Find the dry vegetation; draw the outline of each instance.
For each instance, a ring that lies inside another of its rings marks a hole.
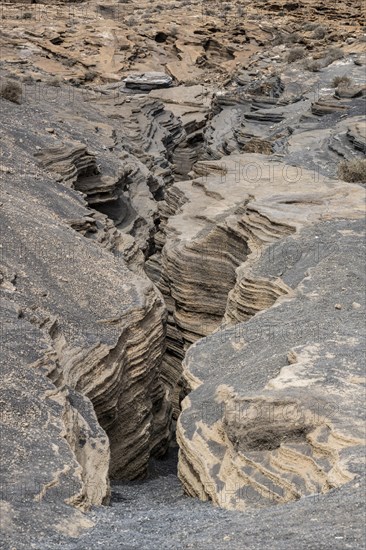
[[[0,89],[0,97],[17,104],[20,104],[22,101],[22,89],[21,85],[17,82],[13,80],[7,80],[1,84]]]
[[[288,63],[291,63],[296,61],[305,57],[306,53],[306,50],[302,47],[294,47],[289,53],[287,59]]]
[[[346,182],[357,183],[366,183],[366,159],[357,158],[349,161],[344,161],[339,164],[338,170],[338,174],[339,178]]]
[[[304,68],[309,71],[313,72],[317,72],[326,67],[335,61],[343,58],[344,54],[341,48],[331,47],[321,59],[313,60],[315,59],[308,59],[304,61]],[[290,54],[291,56],[291,51]]]
[[[344,75],[340,76],[337,76],[333,79],[332,84],[333,87],[336,88],[340,85],[350,85],[352,81],[351,80],[348,76]]]

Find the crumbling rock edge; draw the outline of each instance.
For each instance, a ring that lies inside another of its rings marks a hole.
[[[228,509],[244,510],[250,507],[266,507],[337,488],[362,474],[362,461],[364,445],[362,402],[365,382],[362,369],[364,294],[364,275],[362,258],[364,253],[364,222],[358,221],[331,221],[313,225],[300,231],[296,239],[302,251],[301,257],[286,269],[283,276],[293,288],[292,296],[280,298],[273,307],[258,314],[250,320],[219,331],[196,343],[189,349],[184,361],[184,376],[192,391],[183,403],[183,410],[177,425],[177,437],[180,447],[179,476],[187,493]],[[274,268],[265,255],[258,260],[257,273],[262,274]],[[310,247],[321,234],[323,253],[314,258]],[[346,289],[344,280],[352,281]]]
[[[7,135],[2,152],[9,167],[9,159],[17,158],[18,171],[8,168],[0,202],[2,240],[0,290],[5,304],[2,328],[2,389],[4,397],[1,414],[2,426],[1,437],[5,447],[17,439],[17,450],[9,449],[2,462],[5,492],[4,500],[10,503],[11,514],[23,515],[23,507],[28,503],[34,510],[35,516],[55,524],[62,523],[64,532],[70,534],[66,519],[74,517],[75,533],[91,524],[65,505],[70,503],[83,511],[109,501],[109,476],[130,479],[146,476],[150,457],[165,454],[171,435],[171,414],[167,390],[161,379],[160,367],[165,345],[165,307],[160,294],[142,271],[143,257],[131,235],[123,235],[105,215],[88,208],[82,194],[41,167],[33,155],[34,138],[31,134],[25,141],[17,139],[18,121],[12,114],[12,105],[5,105],[9,114],[6,120]],[[95,160],[83,148],[56,149],[64,155],[63,166],[75,184],[81,177],[90,178],[95,170]],[[28,457],[28,464],[20,477],[16,459],[17,454]],[[13,423],[18,415],[25,421],[18,427],[30,437],[17,437]],[[32,402],[35,417],[27,423],[28,401]],[[14,382],[15,375],[30,380],[28,387]],[[16,409],[7,414],[8,406]],[[30,124],[26,130],[32,134]]]
[[[88,13],[73,5],[71,26],[69,9],[47,5],[47,18],[53,25],[44,25],[42,5],[3,4],[2,75],[22,83],[22,106],[0,99],[4,112],[0,174],[5,176],[5,198],[0,201],[0,214],[6,210],[5,229],[17,228],[1,271],[0,287],[6,302],[6,350],[3,388],[15,407],[4,414],[8,456],[16,459],[7,459],[6,528],[10,531],[20,522],[23,539],[33,533],[38,547],[39,524],[45,531],[56,522],[56,531],[75,536],[91,524],[64,501],[85,509],[108,496],[107,468],[109,444],[93,413],[89,395],[105,428],[114,435],[112,448],[114,475],[144,476],[149,455],[164,453],[170,433],[170,400],[177,412],[188,385],[195,390],[184,401],[182,424],[196,405],[197,392],[203,392],[206,378],[191,363],[184,382],[180,364],[189,345],[218,328],[223,345],[229,335],[234,353],[246,355],[246,343],[279,337],[271,324],[241,323],[274,304],[297,299],[304,277],[299,270],[285,277],[276,253],[292,261],[296,242],[295,223],[287,225],[287,214],[306,208],[316,213],[312,223],[337,217],[341,218],[340,205],[345,202],[344,217],[359,217],[360,191],[323,197],[288,195],[276,222],[270,194],[259,209],[254,196],[241,196],[233,211],[225,204],[229,190],[222,185],[205,185],[205,171],[222,179],[226,172],[215,162],[195,164],[198,159],[213,160],[246,153],[275,154],[277,160],[335,177],[338,160],[357,158],[365,151],[365,129],[362,123],[365,89],[363,81],[365,60],[358,1],[335,6],[252,2],[243,16],[239,3],[233,3],[229,13],[214,2],[214,13],[202,13],[201,3],[163,4],[169,18],[173,10],[178,27],[157,31],[149,25],[160,24],[160,6],[151,9],[128,2],[122,6],[85,4]],[[219,436],[204,422],[196,448],[211,437],[222,437],[234,460],[233,477],[245,478],[253,492],[243,490],[243,486],[221,488],[228,469],[218,473],[216,461],[201,491],[198,472],[197,490],[219,504],[239,508],[261,504],[287,501],[312,489],[325,490],[354,474],[347,453],[357,460],[357,413],[346,411],[355,432],[348,440],[334,410],[327,403],[314,413],[312,397],[302,393],[309,382],[302,370],[313,350],[287,327],[291,341],[272,370],[248,360],[249,372],[254,364],[261,384],[244,396],[225,370],[225,380],[202,402],[220,406]],[[121,77],[133,72],[148,72],[160,65],[179,83],[191,84],[134,95],[121,87]],[[306,465],[310,473],[300,491],[293,487],[291,471],[279,474],[276,462],[279,441],[285,445],[285,458]],[[193,305],[177,276],[184,263],[192,267],[194,284],[208,274],[209,284],[198,289]],[[189,230],[201,222],[202,233],[183,246],[178,210],[187,213]],[[343,392],[350,391],[352,405],[363,378],[356,373],[345,381],[332,371]],[[288,446],[312,444],[320,469]],[[345,57],[327,67],[323,57],[338,43]],[[300,42],[307,58],[286,66],[288,53]],[[343,76],[345,71],[354,82],[329,92],[333,78]],[[18,335],[24,326],[27,336],[15,354],[11,324]],[[267,250],[271,265],[256,273],[257,258]],[[317,323],[311,318],[306,328],[315,342],[327,340],[317,335]],[[169,318],[158,291],[146,281],[144,266],[151,279],[158,282],[165,299]],[[304,70],[304,65],[319,58],[320,74]],[[225,279],[225,290],[215,297],[216,280]],[[198,216],[192,216],[192,188],[196,192]],[[259,408],[271,422],[252,421]],[[223,218],[203,212],[207,201]],[[33,162],[34,157],[53,173],[46,175]],[[319,257],[319,248],[312,243],[307,256]],[[314,371],[310,389],[317,385],[320,367]],[[23,415],[33,418],[30,426],[16,420]],[[74,245],[81,255],[72,269]],[[202,361],[207,371],[212,367],[209,354]],[[161,366],[166,331],[168,351]],[[208,454],[215,459],[221,454],[217,446]],[[117,394],[120,383],[128,389],[125,396]],[[357,329],[355,319],[340,325]],[[140,18],[135,28],[127,13]],[[53,281],[49,288],[42,288],[42,279]],[[211,261],[212,271],[197,267]],[[317,261],[305,261],[310,273]],[[301,221],[296,229],[302,232],[308,222]],[[141,385],[147,389],[147,397],[136,390]],[[229,244],[229,257],[219,250]],[[37,397],[29,406],[28,391]],[[270,457],[273,471],[263,462]],[[117,444],[123,434],[127,446]],[[187,421],[185,438],[193,425]],[[288,325],[297,326],[296,314]],[[75,34],[81,47],[75,51]],[[24,218],[25,232],[18,231]],[[243,426],[242,415],[251,418]],[[96,250],[103,249],[100,263]],[[343,312],[342,302],[334,310]],[[138,275],[131,283],[131,272]]]

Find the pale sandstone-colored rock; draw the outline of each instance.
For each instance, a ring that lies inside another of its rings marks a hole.
[[[163,73],[155,72],[147,72],[143,73],[139,73],[128,75],[123,81],[126,87],[130,89],[135,89],[143,91],[149,91],[153,89],[166,88],[172,85],[172,79],[170,76]]]
[[[170,406],[166,399],[166,389],[160,378],[160,367],[165,345],[165,307],[159,293],[141,272],[142,259],[132,237],[121,234],[105,216],[88,208],[81,194],[54,177],[55,171],[46,173],[32,158],[35,142],[41,143],[29,123],[21,141],[18,137],[20,119],[13,116],[11,103],[3,129],[7,136],[3,150],[4,158],[16,158],[20,168],[10,181],[9,174],[2,190],[1,209],[3,242],[1,272],[1,288],[10,301],[14,302],[25,319],[41,329],[48,339],[54,360],[46,366],[47,374],[59,392],[65,391],[65,423],[70,425],[68,440],[76,458],[80,461],[80,474],[89,496],[89,503],[101,502],[107,492],[106,472],[113,476],[129,479],[146,475],[150,455],[164,454],[170,439]],[[100,426],[87,431],[88,420],[68,407],[67,402],[76,402],[85,395],[91,400],[99,422],[108,435],[111,451],[111,460],[109,465],[107,437],[104,448],[93,447]],[[94,176],[82,171],[80,158],[95,167],[95,157],[87,154],[81,146],[82,157],[74,157],[71,149],[60,149],[67,173],[75,172],[72,179],[74,187]],[[87,433],[80,448],[76,442],[81,432]],[[92,485],[104,479],[105,488],[94,489]],[[103,149],[99,148],[97,158],[103,157]],[[47,159],[47,148],[41,148],[45,155]],[[13,149],[10,156],[7,147]],[[31,116],[38,117],[35,110]],[[61,176],[65,173],[59,168]]]
[[[290,296],[278,300],[275,306],[253,317],[247,322],[230,326],[194,344],[187,353],[184,363],[184,373],[188,386],[193,390],[183,402],[183,411],[178,421],[177,434],[180,447],[179,476],[187,493],[229,509],[245,510],[249,507],[263,507],[281,504],[315,493],[325,493],[362,476],[365,444],[362,413],[363,390],[360,376],[365,333],[362,315],[353,311],[351,304],[356,297],[364,303],[363,290],[365,282],[362,260],[364,246],[363,221],[333,220],[312,225],[280,243],[287,251],[296,242],[302,253],[292,261],[288,261],[280,254],[274,258],[264,253],[257,261],[257,275],[272,275],[279,266],[283,271],[283,278],[292,290]],[[347,305],[334,314],[334,296],[340,293]],[[350,285],[341,289],[342,282],[348,277]],[[322,246],[314,253],[316,238]]]
[[[238,495],[240,503],[229,502],[230,480],[241,476],[242,452],[262,444],[255,433],[267,430],[268,424],[233,422],[232,409],[270,409],[274,419],[268,440],[310,438],[310,451],[317,447],[316,469],[310,461],[286,448],[279,459],[308,473],[304,488],[300,479],[285,480],[276,456],[267,449],[275,468],[270,487],[261,488],[261,478],[251,482],[271,504],[341,484],[354,475],[345,452],[358,464],[356,410],[350,415],[352,437],[346,439],[340,417],[347,403],[358,404],[357,386],[364,380],[353,366],[339,385],[321,385],[312,393],[322,371],[313,363],[309,377],[296,369],[296,360],[309,365],[308,354],[283,348],[288,365],[269,377],[255,361],[253,378],[263,385],[247,398],[246,389],[251,370],[241,358],[247,347],[240,335],[272,334],[271,324],[259,327],[237,323],[230,343],[240,366],[237,387],[228,380],[224,388],[211,371],[212,357],[221,353],[217,340],[197,362],[212,374],[214,394],[227,407],[218,431],[205,423],[191,444],[189,432],[202,415],[202,400],[195,404],[204,377],[191,362],[181,381],[181,360],[190,343],[229,323],[249,319],[278,300],[292,296],[299,281],[285,278],[283,264],[299,261],[299,232],[319,219],[331,220],[333,216],[358,217],[359,193],[339,195],[339,184],[324,183],[321,174],[335,175],[338,160],[363,154],[364,133],[361,121],[365,42],[361,42],[360,0],[332,6],[310,1],[300,4],[277,2],[232,3],[223,10],[221,2],[152,4],[87,2],[69,5],[2,5],[2,75],[22,81],[22,105],[16,108],[1,98],[4,199],[7,248],[1,278],[1,290],[40,333],[31,342],[45,338],[51,351],[44,370],[57,385],[51,405],[45,398],[50,421],[46,426],[47,465],[39,434],[45,428],[44,417],[21,425],[21,431],[6,432],[10,481],[16,480],[28,451],[35,479],[43,467],[41,502],[17,500],[12,493],[4,505],[7,534],[18,525],[24,540],[34,531],[38,547],[39,526],[46,530],[55,523],[58,532],[75,537],[91,523],[64,504],[64,500],[84,509],[108,497],[107,465],[109,449],[104,430],[96,422],[87,393],[112,441],[112,475],[129,478],[145,475],[149,456],[164,453],[170,436],[170,398],[178,412],[178,401],[192,388],[193,421],[187,397],[179,433],[182,448],[180,472],[187,491],[229,507],[252,506],[251,495]],[[237,152],[274,153],[277,160],[314,169],[310,193],[287,192],[298,184],[296,169],[286,172],[288,188],[259,194],[256,168],[252,166],[243,192],[234,170],[231,175],[215,163],[193,166],[198,159],[216,159]],[[158,70],[170,74],[182,86],[139,94],[121,88],[121,80],[129,74]],[[286,67],[287,52],[300,41],[322,65],[332,45],[341,47],[346,57],[315,74],[303,69],[303,59]],[[330,397],[342,396],[342,408],[328,434],[329,408],[315,426],[309,420],[308,409],[328,391]],[[160,364],[165,348],[165,310],[159,293],[146,279],[143,260],[151,257],[145,269],[162,290],[169,312],[168,349],[162,369]],[[318,100],[331,92],[333,78],[347,73],[355,84],[323,102]],[[294,404],[306,413],[299,431],[283,413]],[[332,316],[348,312],[343,299],[332,297]],[[219,378],[231,374],[226,352],[219,361]],[[245,475],[257,479],[264,463],[262,455]],[[273,270],[257,271],[258,257],[267,254]],[[29,445],[16,444],[26,429],[38,435]],[[224,454],[206,449],[213,439],[224,444]],[[197,461],[202,454],[206,466],[213,463],[213,472],[203,474]],[[37,150],[37,160],[52,172],[47,175],[33,164],[32,155]],[[204,166],[210,166],[209,183],[198,180]],[[321,458],[330,449],[332,468]],[[263,361],[273,354],[272,345],[264,350]],[[217,482],[217,464],[222,459],[221,479]],[[218,340],[226,342],[228,331],[220,331]],[[171,185],[192,176],[196,182]],[[345,317],[344,322],[357,331],[357,324]],[[31,383],[23,391],[37,395]],[[4,388],[17,390],[6,378]],[[296,328],[300,316],[289,317]],[[320,250],[309,245],[311,257]],[[84,192],[87,204],[74,189]],[[304,21],[314,27],[303,31]],[[201,481],[191,474],[196,467]],[[295,386],[289,402],[288,388]],[[7,237],[14,226],[14,240]],[[282,204],[278,196],[293,202]],[[313,213],[307,221],[304,211]]]
[[[200,338],[206,336],[223,324],[242,321],[273,304],[279,296],[289,293],[290,288],[281,280],[281,273],[269,279],[256,277],[251,274],[251,268],[261,254],[262,248],[318,220],[343,218],[356,219],[364,216],[364,193],[361,187],[327,179],[317,173],[286,165],[264,156],[253,154],[227,157],[225,161],[199,162],[195,165],[196,178],[191,181],[177,183],[168,190],[166,201],[170,215],[166,223],[161,223],[163,249],[147,261],[147,272],[161,290],[168,308],[167,356],[165,362],[164,375],[169,385],[174,387],[180,376],[180,362],[189,346]]]
[[[4,58],[8,64],[22,62],[26,71],[35,76],[56,75],[68,81],[75,79],[90,81],[118,82],[132,72],[168,71],[179,82],[196,84],[205,81],[222,84],[239,65],[251,68],[254,55],[260,54],[263,46],[268,45],[271,53],[276,36],[288,37],[297,33],[302,40],[309,43],[314,53],[326,54],[330,44],[345,47],[351,52],[364,52],[364,45],[357,42],[345,46],[344,39],[347,34],[358,34],[362,23],[362,1],[353,2],[349,0],[338,7],[320,6],[310,0],[298,5],[296,10],[284,8],[280,1],[266,5],[259,1],[250,4],[232,3],[224,11],[220,2],[193,2],[188,6],[183,3],[165,1],[163,5],[112,2],[106,5],[91,1],[60,5],[27,3],[23,5],[11,2],[4,4],[2,12],[3,36],[1,45]],[[324,28],[324,34],[318,39],[303,29],[303,20]],[[345,29],[343,18],[348,21]],[[75,36],[79,38],[75,48]]]

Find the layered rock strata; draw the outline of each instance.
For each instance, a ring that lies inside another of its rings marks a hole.
[[[86,508],[93,504],[100,504],[108,499],[109,487],[108,476],[129,479],[146,476],[150,457],[163,454],[169,444],[171,415],[161,374],[161,362],[165,347],[165,328],[166,310],[160,294],[142,272],[142,257],[132,236],[121,234],[107,216],[88,208],[82,194],[70,186],[71,180],[63,181],[63,171],[58,164],[59,178],[49,164],[47,172],[33,156],[35,143],[47,159],[41,129],[34,133],[30,124],[20,131],[21,120],[11,103],[3,102],[2,108],[4,113],[2,157],[1,222],[2,243],[1,254],[1,293],[15,320],[10,332],[10,344],[5,324],[5,370],[2,388],[4,402],[12,406],[13,399],[22,406],[31,401],[38,412],[23,430],[24,434],[40,434],[32,442],[19,438],[17,454],[27,460],[27,484],[41,484],[40,501],[54,486],[64,493],[55,496],[56,516],[66,514],[61,505],[65,501]],[[83,147],[76,151],[71,148],[57,150],[69,174],[75,169],[72,186],[92,176],[83,172],[79,158],[91,159]],[[4,466],[9,485],[17,486],[17,469],[12,451]],[[15,389],[20,367],[30,385]],[[97,154],[102,170],[107,160],[101,147]],[[24,116],[37,117],[37,112],[28,108]],[[6,442],[10,445],[15,432],[6,433]],[[26,350],[17,347],[24,337]],[[68,482],[76,484],[68,495]],[[21,366],[17,362],[18,351],[21,355]],[[13,506],[11,494],[6,500]],[[15,173],[14,157],[18,161]],[[50,116],[44,110],[41,116]]]
[[[363,133],[362,116],[365,102],[364,71],[362,67],[355,64],[354,59],[350,57],[345,60],[334,62],[322,70],[321,76],[317,73],[307,74],[298,67],[294,68],[290,65],[281,67],[280,75],[271,65],[271,73],[258,76],[250,70],[242,70],[236,77],[236,83],[215,93],[214,106],[205,134],[202,158],[215,160],[232,153],[246,152],[278,155],[289,161],[289,145],[293,141],[308,139],[312,135],[315,141],[309,149],[303,149],[303,154],[309,156],[309,159],[292,156],[290,162],[300,166],[316,167],[325,175],[337,176],[337,163],[344,157],[361,156],[362,152],[358,139],[352,143],[352,133],[347,134],[348,140],[339,140],[335,128],[342,125],[346,116],[349,123],[353,118],[359,128],[354,130],[358,136]],[[355,86],[344,84],[338,88],[333,87],[333,80],[346,75],[350,82],[356,82],[357,93],[352,92]],[[334,88],[333,95],[328,92]],[[319,138],[322,142],[320,148]]]
[[[168,308],[167,357],[163,372],[168,384],[174,387],[180,376],[180,363],[190,345],[225,324],[244,320],[273,304],[280,296],[288,293],[290,288],[279,278],[259,281],[251,276],[250,267],[261,253],[263,247],[275,242],[324,217],[331,219],[339,217],[357,218],[363,215],[363,189],[357,185],[349,185],[322,177],[316,172],[311,172],[283,164],[263,155],[228,156],[224,161],[196,162],[194,180],[177,183],[167,191],[165,216],[169,219],[161,223],[161,241],[163,248],[150,258],[146,264],[147,272],[161,290]]]
[[[2,395],[6,488],[0,511],[10,546],[37,541],[54,529],[58,547],[62,533],[75,537],[92,523],[65,503],[84,509],[109,500],[108,472],[119,479],[145,477],[150,457],[163,455],[169,444],[172,404],[178,416],[179,402],[190,391],[177,432],[181,446],[180,475],[187,493],[236,509],[280,503],[323,492],[354,479],[338,493],[349,501],[348,528],[358,519],[360,435],[358,352],[361,273],[358,265],[359,229],[354,220],[359,217],[363,198],[361,188],[334,181],[340,160],[360,159],[365,150],[365,46],[359,0],[332,6],[307,0],[301,4],[279,2],[224,5],[217,1],[139,5],[132,1],[121,4],[77,3],[72,6],[10,3],[2,4],[1,76],[22,87],[16,105],[0,97],[2,115],[0,172],[4,194],[0,201],[3,241],[0,287],[4,299]],[[122,84],[125,76],[158,70],[178,85],[165,89],[131,89]],[[309,499],[262,516],[287,527],[276,540],[281,546],[293,543],[288,535]],[[232,526],[250,525],[257,545],[262,517],[232,515]],[[336,267],[327,256],[336,255],[343,287],[333,280]],[[247,533],[240,539],[213,543],[238,548]],[[335,242],[350,249],[339,260]],[[332,517],[334,508],[326,494],[323,501]],[[95,547],[103,542],[94,539],[80,544]],[[183,376],[181,363],[192,342]],[[338,292],[340,298],[327,309],[330,298]],[[343,306],[356,288],[351,307]],[[305,323],[305,335],[296,328]]]
[[[144,91],[149,91],[153,89],[165,88],[172,85],[172,79],[170,76],[163,73],[155,72],[147,72],[149,73],[134,74],[127,76],[123,81],[127,88],[139,90]]]
[[[188,494],[211,500],[224,508],[243,510],[249,507],[264,507],[288,502],[308,495],[330,491],[362,475],[362,459],[365,447],[362,409],[364,377],[361,365],[364,345],[364,271],[362,263],[364,252],[364,222],[347,220],[322,222],[280,241],[277,245],[264,248],[255,268],[256,293],[262,292],[261,281],[276,278],[280,269],[282,282],[289,288],[288,295],[278,299],[275,306],[253,317],[246,323],[237,323],[198,342],[189,349],[184,362],[184,376],[192,392],[183,402],[183,411],[178,421],[177,434],[180,447],[179,476]],[[294,248],[298,252],[291,259],[286,253]]]
[[[20,309],[11,296],[10,281],[5,279],[2,264],[1,305],[2,312],[0,373],[1,383],[0,414],[1,472],[0,476],[1,492],[0,499],[2,537],[14,537],[35,534],[35,524],[53,525],[58,534],[76,536],[94,524],[81,513],[91,506],[108,502],[110,494],[108,473],[110,457],[108,437],[98,422],[92,404],[88,398],[65,384],[56,388],[46,375],[49,369],[55,368],[56,357],[49,338],[46,333],[23,317]],[[32,522],[28,522],[32,508]]]

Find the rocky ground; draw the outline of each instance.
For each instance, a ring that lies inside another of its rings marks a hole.
[[[246,2],[187,1],[139,2],[1,3],[0,64],[0,213],[1,385],[0,408],[1,469],[0,487],[1,549],[186,548],[364,548],[364,483],[364,324],[365,304],[364,237],[366,166],[366,45],[361,2]]]

